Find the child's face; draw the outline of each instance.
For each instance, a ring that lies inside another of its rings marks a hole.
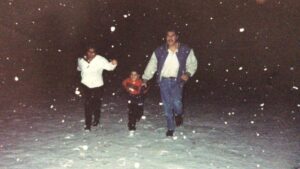
[[[139,74],[137,72],[133,71],[134,72],[131,72],[130,76],[131,80],[133,80],[134,81],[139,79]]]

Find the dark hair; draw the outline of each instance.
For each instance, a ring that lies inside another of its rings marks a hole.
[[[85,50],[85,52],[86,52],[91,49],[94,49],[96,53],[97,50],[96,47],[92,46],[87,46]]]
[[[166,35],[168,32],[174,32],[178,37],[179,33],[178,30],[174,28],[170,28],[166,29],[166,33],[165,31]]]
[[[134,69],[133,68],[130,72],[130,74],[134,72],[137,72],[135,73],[140,74],[138,70]]]

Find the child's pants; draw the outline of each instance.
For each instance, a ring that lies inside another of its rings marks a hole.
[[[142,96],[140,96],[130,95],[128,101],[128,110],[129,108],[128,117],[128,125],[129,129],[135,129],[136,123],[137,122],[140,120],[143,114],[144,108],[143,100]]]

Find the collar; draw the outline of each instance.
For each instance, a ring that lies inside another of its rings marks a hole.
[[[175,52],[176,54],[178,52],[181,46],[181,43],[179,41],[178,44],[177,48]],[[166,51],[174,53],[172,51],[171,52],[167,43],[166,45],[165,48],[166,46]]]

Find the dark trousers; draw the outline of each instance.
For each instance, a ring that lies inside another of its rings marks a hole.
[[[99,122],[100,118],[101,109],[101,105],[103,93],[103,87],[89,88],[85,86],[84,87],[84,93],[85,101],[84,105],[85,109],[85,121],[86,127],[90,128],[92,123],[92,117],[94,114],[94,122]]]
[[[136,122],[138,122],[141,118],[143,115],[144,108],[144,104],[143,97],[139,95],[135,96],[136,95],[130,95],[128,101],[128,110],[129,108],[128,117],[128,128],[131,130],[135,130]]]

